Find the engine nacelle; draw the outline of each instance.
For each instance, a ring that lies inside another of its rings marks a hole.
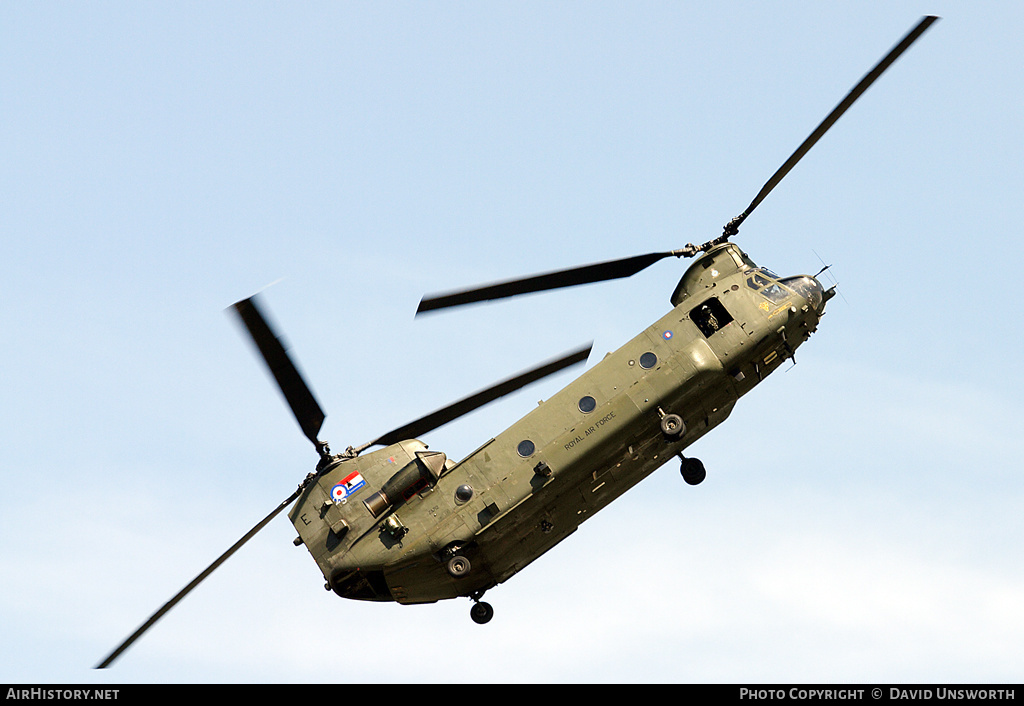
[[[363,501],[364,504],[374,518],[378,518],[390,508],[399,502],[407,500],[420,491],[436,484],[445,464],[446,458],[445,453],[422,451],[417,453],[414,460],[396,473],[375,493]]]

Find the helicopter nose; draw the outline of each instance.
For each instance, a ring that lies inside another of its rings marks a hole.
[[[827,295],[824,289],[818,280],[814,277],[807,275],[802,275],[781,280],[779,281],[788,287],[800,296],[804,298],[813,309],[819,313],[823,310],[825,302],[832,297]]]

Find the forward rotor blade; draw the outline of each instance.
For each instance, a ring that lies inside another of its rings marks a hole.
[[[736,235],[739,226],[826,132],[871,85],[875,80],[939,18],[934,16],[925,16],[920,21],[883,59],[876,64],[808,137],[774,175],[766,183],[745,211],[728,223],[724,229],[724,236]]]
[[[319,450],[321,446],[318,435],[324,421],[325,416],[311,391],[287,353],[283,344],[272,330],[256,304],[256,296],[235,303],[233,307],[248,331],[270,370],[305,435]]]
[[[592,343],[569,353],[562,357],[540,365],[503,381],[385,434],[377,439],[358,448],[358,452],[375,445],[385,446],[401,441],[418,437],[499,398],[541,379],[587,359],[592,349]]]
[[[416,313],[420,314],[428,311],[542,291],[628,277],[667,257],[673,256],[680,257],[686,253],[682,250],[653,253],[597,263],[493,284],[450,293],[429,296],[422,299]]]
[[[97,669],[106,668],[116,660],[119,656],[183,598],[267,524],[298,497],[305,486],[304,482],[292,495],[281,503],[270,513],[178,593],[166,603],[101,662],[96,667]]]

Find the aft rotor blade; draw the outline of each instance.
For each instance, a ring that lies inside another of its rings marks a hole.
[[[871,85],[875,80],[939,18],[934,16],[925,16],[883,59],[876,64],[808,137],[774,175],[766,183],[745,211],[726,224],[724,231],[725,236],[735,235],[738,231],[739,226],[826,132]]]
[[[281,340],[276,336],[257,306],[255,296],[236,303],[233,307],[247,329],[270,370],[305,435],[319,450],[321,446],[318,435],[324,421],[325,416],[311,391],[288,354]]]
[[[523,372],[394,430],[360,447],[357,452],[375,445],[388,445],[409,439],[416,438],[501,397],[541,379],[587,359],[592,349],[592,342],[559,358]]]
[[[193,580],[166,603],[101,662],[95,668],[106,668],[116,660],[119,656],[183,598],[284,509],[298,497],[305,485],[303,483],[294,493],[280,504],[270,513]]]
[[[597,263],[497,283],[444,294],[434,295],[422,298],[416,314],[439,309],[537,292],[628,277],[667,257],[673,256],[680,257],[686,253],[682,250],[653,253]]]

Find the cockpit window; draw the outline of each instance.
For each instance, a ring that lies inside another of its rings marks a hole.
[[[757,290],[772,283],[767,279],[756,271],[751,276],[747,278],[747,286],[752,289]]]
[[[774,303],[778,303],[792,294],[780,285],[775,283],[772,283],[763,289],[760,293]]]
[[[757,290],[772,283],[772,280],[776,280],[780,278],[772,271],[762,267],[753,270],[747,280],[748,287]]]

